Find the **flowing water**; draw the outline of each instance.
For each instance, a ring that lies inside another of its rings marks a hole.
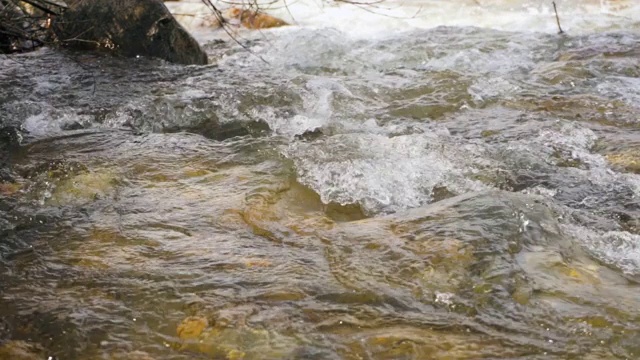
[[[271,8],[296,26],[259,32],[235,31],[239,45],[222,32],[187,23],[210,55],[211,66],[178,66],[151,59],[123,59],[42,49],[33,53],[0,57],[0,161],[0,359],[535,359],[637,359],[640,355],[640,7],[635,1],[557,1],[565,35],[558,35],[552,7],[545,1],[417,1],[364,6],[300,1]]]

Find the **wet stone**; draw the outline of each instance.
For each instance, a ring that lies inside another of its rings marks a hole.
[[[352,204],[342,205],[332,202],[326,205],[325,211],[328,217],[336,221],[354,221],[363,219],[367,217],[364,213],[361,206],[358,204]]]
[[[436,202],[447,199],[448,198],[454,197],[456,194],[448,189],[446,186],[435,186],[432,190],[432,195],[431,193],[432,201],[432,202]]]

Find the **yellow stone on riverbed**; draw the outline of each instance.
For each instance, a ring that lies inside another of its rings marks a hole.
[[[187,168],[183,170],[183,174],[182,174],[184,178],[189,178],[202,177],[213,173],[209,170],[205,169],[191,168]]]
[[[615,167],[617,167],[629,172],[640,174],[640,150],[636,149],[631,150],[619,153],[614,153],[606,155],[606,159]]]
[[[114,174],[104,168],[102,171],[83,173],[62,181],[56,187],[52,195],[51,200],[54,204],[65,204],[89,201],[93,200],[111,192],[114,188],[116,183],[116,178]]]
[[[20,184],[16,183],[0,183],[0,195],[9,196],[10,196],[18,192],[22,187]]]
[[[197,339],[203,332],[207,328],[209,324],[207,319],[203,317],[192,316],[185,318],[179,326],[178,324],[177,331],[178,337],[183,340],[188,340]]]
[[[247,268],[264,268],[273,266],[273,264],[270,260],[257,258],[246,258],[242,260],[242,261]]]
[[[235,349],[228,351],[227,358],[230,360],[239,360],[244,359],[246,355],[244,352]]]
[[[231,327],[223,327],[217,326],[213,329],[207,330],[201,335],[197,344],[187,344],[182,350],[196,351],[202,354],[206,354],[208,358],[221,359],[253,359],[257,360],[264,359],[279,359],[290,358],[299,344],[295,339],[277,333],[262,329],[254,329],[243,325]]]
[[[110,358],[108,359],[113,360],[156,360],[151,355],[143,351],[133,351],[126,353],[120,353],[112,354]]]
[[[177,334],[181,341],[167,345],[179,351],[192,354],[203,354],[203,358],[222,359],[233,359],[237,360],[244,359],[274,359],[289,358],[300,345],[298,339],[259,327],[255,329],[247,324],[247,317],[258,311],[258,307],[250,306],[243,306],[236,308],[231,308],[219,311],[215,317],[211,315],[196,315],[185,318],[177,327]]]
[[[99,257],[94,257],[90,258],[80,258],[71,262],[73,265],[89,269],[100,270],[105,270],[110,268],[110,266],[102,261]]]

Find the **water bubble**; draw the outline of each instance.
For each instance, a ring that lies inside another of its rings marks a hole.
[[[436,292],[435,295],[435,302],[442,303],[447,305],[451,305],[453,304],[453,300],[452,300],[455,295],[451,293],[446,293]]]

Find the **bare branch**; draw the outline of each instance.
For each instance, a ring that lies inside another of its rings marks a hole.
[[[556,5],[555,1],[552,2],[554,10],[557,23],[558,28],[559,30],[558,34],[563,34],[564,32],[561,27]]]
[[[221,12],[215,6],[210,0],[202,0],[212,11],[221,25],[221,27],[225,32],[234,42],[240,46],[246,51],[255,56],[268,65],[270,63],[263,58],[263,57],[257,54],[243,44],[233,35],[231,33],[227,26],[228,22],[223,16]]]

